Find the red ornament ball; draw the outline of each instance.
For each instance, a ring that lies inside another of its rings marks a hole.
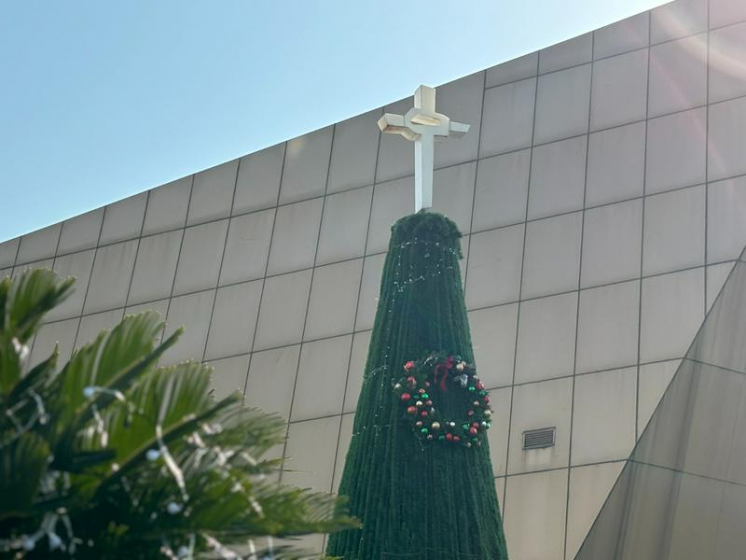
[[[476,388],[479,390],[483,390],[485,386],[484,385],[482,382],[478,382],[476,385]]]
[[[469,429],[469,433],[472,435],[477,435],[478,431],[478,429],[474,427],[472,427]]]
[[[452,441],[454,438],[453,434],[449,433],[447,433],[445,437],[447,441]]]
[[[458,442],[460,441],[460,437],[458,436],[454,436],[453,439],[454,442]]]
[[[404,369],[408,371],[412,369],[415,365],[413,361],[409,361],[405,363],[404,368]]]
[[[422,421],[417,421],[415,424],[416,428],[417,426],[418,428],[423,426],[423,425]]]
[[[428,416],[428,412],[427,411],[423,411],[422,410],[421,415],[423,418]]]
[[[408,393],[403,393],[401,396],[401,400],[404,401],[408,401],[411,399],[411,395]]]
[[[490,399],[488,395],[487,395],[483,397],[483,400],[485,403],[489,403],[490,401]]]
[[[410,414],[416,414],[417,408],[413,406],[411,406],[407,408],[407,413]]]

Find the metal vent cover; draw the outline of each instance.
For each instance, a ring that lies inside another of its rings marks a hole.
[[[554,446],[555,444],[556,427],[547,427],[538,429],[523,431],[523,449],[526,450],[546,448]]]

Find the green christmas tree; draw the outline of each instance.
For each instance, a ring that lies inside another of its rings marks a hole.
[[[502,560],[508,558],[485,431],[490,425],[489,397],[473,365],[473,355],[459,269],[461,235],[453,221],[434,213],[420,213],[401,219],[394,225],[383,273],[379,303],[350,445],[339,492],[350,497],[350,512],[362,521],[362,528],[331,535],[327,553],[348,560]]]

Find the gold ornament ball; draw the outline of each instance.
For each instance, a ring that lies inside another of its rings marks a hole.
[[[431,426],[433,430],[439,430],[440,428],[441,427],[439,422],[433,422]]]
[[[465,363],[461,362],[456,365],[457,372],[458,371],[460,372],[464,370],[464,364]]]
[[[414,404],[418,407],[422,407],[424,404],[422,401],[418,401]]]
[[[397,383],[394,385],[394,389],[398,389],[397,390],[401,388],[403,386],[399,383]]]
[[[491,417],[492,413],[491,410],[485,410],[484,412],[484,416],[489,417]]]

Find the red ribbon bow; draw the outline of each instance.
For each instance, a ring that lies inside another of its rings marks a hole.
[[[441,391],[446,392],[446,380],[450,371],[453,366],[455,361],[453,357],[449,356],[445,361],[437,365],[434,369],[434,381],[437,385],[439,375],[442,373],[440,384]]]

